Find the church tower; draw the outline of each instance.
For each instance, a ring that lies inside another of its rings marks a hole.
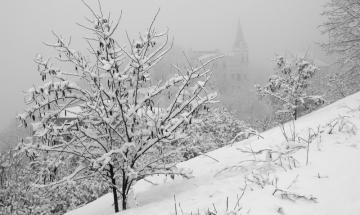
[[[236,32],[235,43],[234,41],[232,52],[233,52],[233,56],[239,60],[241,64],[247,65],[248,63],[248,55],[249,55],[248,51],[248,47],[243,33],[241,24],[239,19],[237,30],[237,34]]]

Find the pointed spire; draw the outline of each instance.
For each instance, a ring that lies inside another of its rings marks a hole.
[[[236,50],[243,48],[242,46],[246,44],[244,37],[244,34],[243,33],[241,24],[240,19],[239,19],[237,27],[237,34],[236,32],[235,42],[233,46],[233,49]]]
[[[248,64],[248,47],[243,33],[241,24],[240,19],[238,22],[237,31],[234,44],[233,47],[233,54],[234,56],[238,56],[240,58],[240,62]]]

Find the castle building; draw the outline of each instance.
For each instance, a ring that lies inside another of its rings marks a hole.
[[[232,52],[232,56],[237,59],[235,60],[242,65],[247,65],[249,61],[249,53],[248,48],[242,29],[240,21],[238,23],[236,37],[235,36],[235,41],[233,45]]]
[[[245,83],[248,78],[247,76],[249,60],[249,53],[248,46],[245,39],[240,21],[238,23],[233,45],[230,52],[224,53],[217,49],[216,50],[196,51],[191,51],[190,55],[193,60],[200,60],[204,61],[213,57],[218,56],[225,56],[212,64],[213,76],[214,76],[213,81],[211,85],[215,88],[222,94],[226,94],[244,85],[240,83]]]
[[[232,49],[232,51],[228,54],[227,55],[225,59],[226,68],[227,69],[223,71],[226,72],[228,77],[227,78],[236,82],[243,81],[247,79],[247,70],[249,62],[249,55],[248,46],[245,39],[240,21],[238,23],[237,30],[234,43]]]

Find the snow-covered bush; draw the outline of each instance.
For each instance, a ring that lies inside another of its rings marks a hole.
[[[108,191],[106,184],[96,180],[88,180],[78,181],[75,183],[58,186],[39,188],[30,186],[38,180],[36,176],[36,167],[26,155],[19,153],[15,150],[11,150],[4,153],[0,154],[0,214],[29,214],[62,214],[71,209],[73,209],[96,199]]]
[[[31,125],[35,136],[20,144],[22,151],[32,156],[33,161],[37,166],[39,180],[37,186],[52,186],[86,179],[103,180],[113,192],[115,212],[119,211],[118,193],[121,197],[123,210],[127,209],[127,196],[133,184],[147,176],[157,174],[188,176],[186,172],[171,164],[163,163],[165,157],[170,157],[173,153],[163,154],[165,148],[171,143],[184,136],[183,127],[191,122],[194,116],[215,98],[216,94],[208,94],[205,88],[211,73],[207,67],[214,59],[199,64],[177,69],[179,73],[170,79],[155,84],[151,82],[151,72],[153,67],[165,56],[169,49],[167,32],[159,33],[154,28],[155,17],[150,24],[148,29],[135,40],[129,39],[128,47],[122,46],[113,37],[120,20],[114,22],[100,10],[98,13],[86,4],[93,16],[88,25],[80,25],[92,34],[86,37],[91,57],[72,49],[68,40],[54,32],[55,43],[47,44],[58,52],[56,62],[64,66],[67,70],[57,66],[50,60],[40,56],[35,59],[43,84],[30,89],[26,95],[27,110],[17,116],[24,126]]]
[[[283,56],[278,56],[276,60],[277,70],[275,74],[270,77],[268,83],[263,87],[258,85],[256,86],[258,93],[261,97],[269,96],[272,102],[272,104],[278,108],[277,114],[282,118],[287,119],[291,118],[296,120],[300,111],[305,109],[305,110],[323,103],[324,102],[321,96],[307,95],[306,89],[309,85],[309,81],[318,70],[318,68],[311,62],[303,58],[297,58],[294,63],[288,62]]]
[[[349,68],[339,65],[332,65],[330,66],[321,68],[322,72],[315,74],[311,81],[307,90],[306,90],[308,94],[313,95],[323,95],[324,100],[328,103],[332,103],[347,96],[357,92],[360,90],[360,73],[355,70],[349,70]]]
[[[35,191],[31,189],[30,185],[30,181],[34,180],[34,175],[32,173],[31,167],[24,165],[28,160],[25,156],[21,156],[17,155],[12,151],[7,151],[7,152],[0,154],[0,172],[1,176],[0,193],[0,214],[45,214],[49,212],[45,207],[41,207],[47,204],[46,199],[42,199],[41,192],[40,190]]]
[[[274,127],[275,127],[278,125],[277,116],[276,116],[273,114],[269,114],[264,117],[260,119],[255,119],[248,122],[251,126],[252,127],[260,132],[262,132]]]
[[[328,81],[329,88],[329,93],[331,93],[332,97],[333,98],[331,99],[336,98],[340,99],[359,91],[360,89],[360,84],[359,86],[360,78],[360,74],[356,71],[345,71],[343,72],[338,72],[334,74],[331,75]]]
[[[199,118],[203,119],[198,123],[193,123],[187,126],[185,130],[186,134],[186,138],[182,140],[178,141],[176,147],[180,147],[182,152],[181,155],[183,159],[187,160],[202,154],[229,144],[234,138],[237,134],[246,130],[247,126],[243,121],[239,120],[235,117],[226,109],[221,107],[214,108],[208,109],[204,112],[200,113]],[[242,140],[239,137],[237,140],[238,141]]]

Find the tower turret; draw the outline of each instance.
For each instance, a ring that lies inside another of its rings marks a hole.
[[[239,19],[237,29],[237,31],[234,44],[232,49],[234,57],[240,58],[241,63],[247,64],[248,62],[248,47],[243,33],[241,24]]]

